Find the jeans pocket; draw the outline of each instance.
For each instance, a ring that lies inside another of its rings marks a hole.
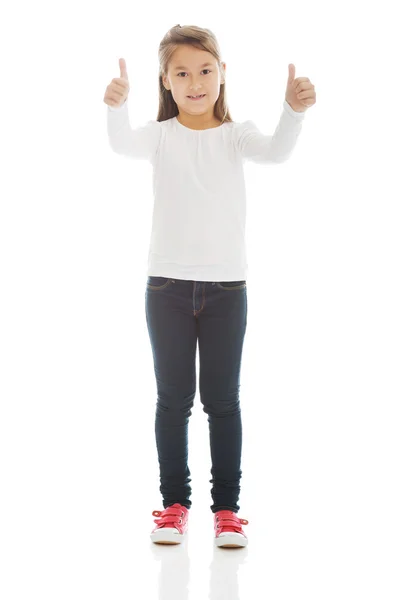
[[[246,281],[244,280],[242,281],[216,282],[218,288],[226,290],[233,290],[242,289],[246,288]]]
[[[172,281],[172,280],[173,279],[164,277],[158,276],[148,276],[147,283],[147,288],[150,289],[155,290],[159,290],[163,289],[169,285]]]

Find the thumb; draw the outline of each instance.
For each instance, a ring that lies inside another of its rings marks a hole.
[[[120,58],[119,61],[120,73],[120,77],[125,79],[128,80],[127,68],[126,67],[126,62],[124,58]]]
[[[288,84],[289,84],[293,83],[295,76],[295,65],[291,63],[288,65],[289,71],[288,80]]]

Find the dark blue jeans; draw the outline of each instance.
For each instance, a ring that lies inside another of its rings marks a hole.
[[[190,471],[188,465],[188,425],[196,391],[196,361],[197,339],[199,343],[199,389],[203,410],[208,416],[210,442],[212,486],[211,493],[213,503],[210,507],[213,513],[224,508],[238,513],[240,508],[238,504],[241,474],[242,426],[239,396],[241,357],[247,322],[247,300],[246,281],[214,282],[184,280],[155,276],[148,276],[145,298],[146,317],[153,355],[157,390],[157,400],[155,413],[155,433],[160,473],[160,491],[162,495],[164,508],[177,502],[191,509]]]

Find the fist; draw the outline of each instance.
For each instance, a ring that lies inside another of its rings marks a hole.
[[[126,100],[128,96],[130,90],[128,77],[125,59],[121,58],[119,60],[120,74],[120,78],[114,78],[107,87],[105,93],[104,98],[104,102],[109,106],[115,108],[120,107]]]

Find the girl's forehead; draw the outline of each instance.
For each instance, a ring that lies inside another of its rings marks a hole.
[[[206,61],[213,62],[214,58],[212,54],[207,51],[199,49],[194,47],[189,47],[183,46],[177,49],[176,49],[171,58],[171,62],[178,64],[186,64],[181,61],[186,61],[186,63],[192,61],[194,62],[201,61],[205,62]]]
[[[203,69],[207,67],[214,67],[216,62],[212,62],[207,58],[203,64],[198,61],[194,62],[182,60],[171,62],[169,66],[169,70],[176,70],[180,69],[189,70],[193,68],[194,70],[198,69]]]

